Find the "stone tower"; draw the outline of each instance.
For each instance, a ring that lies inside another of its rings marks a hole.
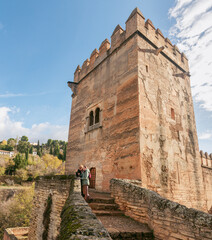
[[[142,186],[155,191],[165,197],[191,207],[206,210],[206,203],[201,165],[190,84],[188,61],[185,55],[179,52],[178,48],[171,43],[169,39],[164,37],[160,30],[155,28],[153,24],[149,19],[146,21],[140,10],[136,8],[126,21],[126,30],[122,29],[120,25],[116,27],[111,37],[111,45],[108,39],[103,41],[99,50],[95,49],[87,60],[83,63],[82,67],[78,66],[74,74],[74,82],[68,83],[73,92],[66,166],[66,173],[72,173],[77,169],[79,164],[84,164],[95,171],[97,177],[93,180],[96,189],[109,190],[109,182],[111,178],[118,178],[137,179],[142,181]]]

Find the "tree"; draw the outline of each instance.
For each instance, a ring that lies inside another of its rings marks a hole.
[[[25,153],[28,149],[30,145],[29,142],[19,140],[21,141],[18,142],[17,149],[20,153]]]
[[[51,144],[50,149],[50,154],[53,155],[53,148]]]
[[[12,147],[14,148],[16,145],[16,140],[14,138],[10,138],[7,140],[7,144]]]
[[[52,139],[48,139],[47,144],[47,145],[49,148],[52,144]]]
[[[54,140],[53,139],[52,144],[54,147],[59,144],[58,141],[59,140]]]
[[[26,142],[28,142],[28,137],[26,136],[22,136],[21,139],[21,141]]]
[[[7,228],[14,226],[25,227],[29,226],[31,211],[33,204],[33,199],[34,191],[33,187],[29,189],[28,189],[23,192],[15,194],[15,197],[11,199],[13,200],[2,202],[0,202],[0,207],[1,211],[0,212],[0,239],[3,239],[4,230]]]
[[[28,165],[29,154],[29,150],[27,148],[27,151],[25,153],[26,165]]]
[[[41,153],[40,144],[38,139],[37,150],[37,155],[39,155],[41,157],[42,154]]]
[[[63,147],[65,146],[66,142],[61,140],[60,139],[59,144],[62,148]]]
[[[4,139],[1,143],[1,145],[7,145],[7,141],[5,140]]]
[[[27,166],[27,162],[28,162],[25,157],[20,154],[17,154],[15,158],[12,160],[15,162],[15,166],[14,167],[16,171],[16,169],[25,168]]]
[[[54,156],[59,156],[60,150],[59,144],[57,144],[54,149]]]
[[[13,151],[13,147],[8,145],[0,145],[0,149],[2,150],[9,151]]]
[[[32,154],[33,152],[33,146],[31,146],[29,150],[29,153]]]

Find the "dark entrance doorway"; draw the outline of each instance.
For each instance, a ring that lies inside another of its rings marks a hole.
[[[90,180],[90,186],[88,187],[93,188],[95,189],[96,174],[96,168],[93,168],[93,166],[90,170],[91,177]]]

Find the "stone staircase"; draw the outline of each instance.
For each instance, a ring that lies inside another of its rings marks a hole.
[[[124,215],[124,213],[120,210],[118,205],[114,201],[114,200],[110,195],[110,193],[100,192],[90,189],[90,198],[89,205],[94,213],[95,213],[97,217],[108,231],[112,239],[117,240],[121,239],[126,240],[150,240],[154,239],[152,231],[149,229],[148,225],[140,223]]]

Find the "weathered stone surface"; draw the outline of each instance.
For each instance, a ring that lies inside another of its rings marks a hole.
[[[63,207],[69,194],[70,187],[70,183],[74,180],[74,176],[44,176],[36,178],[35,189],[35,194],[33,202],[33,207],[30,224],[29,231],[29,239],[43,239],[43,234],[45,229],[44,224],[44,219],[48,217],[51,219],[47,227],[48,231],[47,235],[49,239],[55,239],[59,233],[60,225],[61,220],[60,215]],[[47,205],[49,196],[51,196],[52,200],[50,216],[45,216],[44,212],[45,212]]]
[[[212,239],[212,215],[199,211],[195,209],[185,207],[185,206],[175,202],[165,199],[158,194],[150,190],[146,189],[122,179],[111,179],[111,193],[115,200],[115,201],[125,213],[127,215],[142,223],[147,223],[154,233],[155,239],[171,239],[175,240],[182,239],[203,239],[207,240]],[[136,199],[140,199],[140,203],[137,202]]]
[[[211,183],[212,179],[211,175],[202,172],[190,84],[188,61],[184,54],[180,53],[177,47],[172,44],[169,39],[165,39],[159,29],[155,30],[153,23],[149,20],[146,21],[139,10],[135,9],[127,21],[125,31],[118,25],[111,38],[112,45],[109,49],[109,40],[103,42],[108,46],[95,60],[92,64],[83,64],[82,69],[75,80],[78,84],[78,91],[72,100],[72,104],[66,165],[66,173],[73,173],[77,168],[79,164],[84,164],[90,168],[96,168],[96,189],[108,191],[109,187],[109,179],[114,178],[124,178],[141,180],[144,187],[160,193],[163,197],[177,201],[182,204],[208,212],[212,204]],[[101,124],[89,126],[90,113],[97,108],[101,109]]]
[[[4,233],[4,237],[3,240],[24,240],[28,239],[27,236],[28,236],[28,232],[29,228],[27,227],[17,227],[15,228],[10,228],[6,229]]]
[[[92,212],[91,209],[86,202],[85,202],[80,193],[72,193],[67,200],[63,208],[61,215],[61,227],[59,236],[57,238],[58,240],[79,239],[111,239],[108,233],[104,228],[100,222]]]
[[[30,223],[29,232],[29,240],[33,239],[41,240],[45,239],[50,240],[87,239],[111,239],[108,233],[92,212],[90,208],[81,195],[80,179],[76,179],[75,175],[71,175],[67,176],[44,176],[36,178],[34,204]]]

